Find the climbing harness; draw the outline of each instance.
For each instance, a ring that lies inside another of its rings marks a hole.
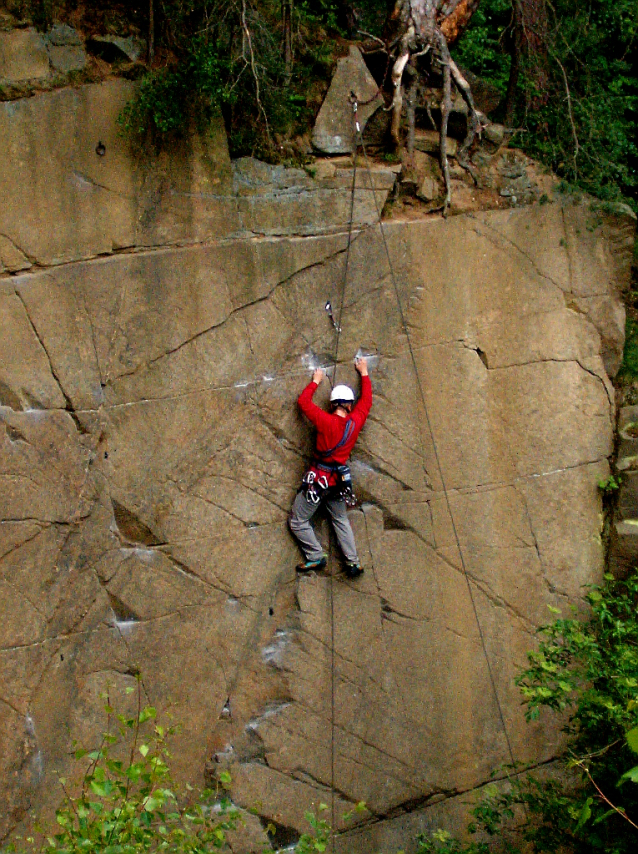
[[[354,202],[356,186],[357,151],[360,146],[364,156],[370,187],[372,191],[377,215],[377,220],[395,295],[402,329],[405,335],[427,430],[432,448],[448,514],[450,521],[477,628],[491,686],[511,764],[514,768],[516,763],[487,647],[487,643],[481,624],[451,504],[438,448],[432,425],[411,339],[409,327],[402,307],[396,275],[382,221],[382,211],[378,205],[369,158],[364,143],[358,118],[358,102],[355,94],[351,91],[350,100],[352,108],[354,133],[353,156],[353,175],[351,192],[350,215],[344,274],[339,315],[333,322],[337,336],[334,361],[335,370],[337,366],[342,317],[352,239]],[[331,665],[331,766],[332,842],[333,854],[335,849],[335,822],[336,818],[335,787],[336,734],[335,707],[336,686],[335,681],[335,636],[333,574],[330,572]],[[425,474],[425,458],[423,454],[423,468]],[[332,543],[329,551],[332,558]],[[363,515],[367,532],[367,521]]]
[[[323,451],[315,451],[315,457],[311,462],[310,467],[303,477],[301,489],[309,501],[317,506],[323,498],[337,500],[344,500],[347,506],[355,506],[357,502],[352,487],[352,480],[349,466],[329,459],[335,452],[344,447],[351,437],[355,426],[354,421],[348,417],[344,426],[344,430],[341,438],[333,447]]]

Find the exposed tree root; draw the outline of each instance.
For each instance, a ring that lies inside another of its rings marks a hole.
[[[443,92],[441,102],[440,147],[440,161],[445,184],[443,211],[445,216],[451,201],[451,189],[447,147],[448,123],[452,105],[452,85],[456,86],[468,107],[467,134],[458,150],[457,161],[477,180],[469,160],[469,151],[475,138],[482,130],[481,116],[475,106],[470,87],[451,57],[448,42],[452,43],[468,23],[472,13],[478,4],[478,0],[397,0],[389,19],[397,32],[387,48],[395,51],[392,72],[393,98],[390,108],[392,112],[391,134],[396,145],[401,145],[401,125],[404,97],[406,101],[408,124],[407,148],[410,159],[414,157],[414,134],[416,98],[420,73],[418,60],[429,54],[430,65],[443,77]]]

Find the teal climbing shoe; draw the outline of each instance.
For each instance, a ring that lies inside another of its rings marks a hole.
[[[319,571],[325,568],[327,564],[327,558],[325,555],[320,558],[315,560],[307,560],[296,566],[296,571],[299,573],[306,573],[314,570]]]

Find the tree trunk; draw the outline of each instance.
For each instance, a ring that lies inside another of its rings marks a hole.
[[[154,9],[154,0],[149,0],[149,28],[148,51],[148,63],[151,67],[154,60],[155,46],[155,32]]]
[[[356,38],[357,32],[357,14],[354,7],[354,4],[348,0],[340,0],[338,7],[338,24],[346,30],[349,38]]]
[[[447,44],[451,47],[458,39],[466,29],[474,12],[479,4],[479,0],[461,0],[456,7],[441,23],[441,29],[446,38]]]
[[[283,41],[284,66],[285,70],[286,83],[289,83],[292,75],[292,62],[293,58],[292,49],[292,0],[282,0]]]
[[[549,96],[548,85],[549,80],[547,47],[548,23],[546,0],[513,0],[513,34],[511,42],[511,63],[506,102],[506,123],[511,126],[514,121],[517,91],[521,69],[523,65],[534,90],[526,95],[526,110],[537,110],[546,104]]]

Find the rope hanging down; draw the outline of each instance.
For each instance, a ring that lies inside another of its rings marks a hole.
[[[337,368],[341,328],[352,240],[357,168],[357,153],[360,146],[364,156],[370,188],[373,195],[379,228],[396,299],[402,330],[405,334],[419,397],[423,410],[426,424],[458,553],[480,639],[481,645],[511,764],[515,766],[516,762],[497,688],[495,676],[491,665],[485,637],[481,624],[445,480],[439,452],[430,417],[406,318],[403,310],[395,272],[382,221],[382,211],[378,205],[369,158],[365,147],[357,114],[358,104],[355,94],[351,92],[350,101],[352,106],[354,139],[353,148],[353,167],[348,234],[342,287],[338,314],[335,318],[330,302],[326,304],[336,335],[333,363],[335,372]],[[335,847],[335,764],[336,734],[335,711],[335,637],[333,574],[331,570],[329,590],[331,629],[331,764],[332,834],[333,852]],[[332,559],[333,550],[331,542],[329,555]],[[426,475],[424,455],[421,461]]]
[[[426,424],[433,450],[446,505],[452,528],[478,631],[491,685],[510,759],[513,767],[516,763],[506,724],[503,710],[498,693],[494,674],[490,661],[485,636],[482,629],[474,595],[471,584],[444,476],[437,444],[432,426],[407,322],[403,311],[395,273],[382,221],[382,212],[377,203],[376,193],[372,181],[372,172],[369,159],[356,116],[356,101],[354,107],[356,133],[355,138],[355,162],[357,147],[360,145],[363,152],[378,219],[378,223],[392,281],[403,331],[406,337],[418,391],[425,417]]]
[[[335,704],[336,685],[335,680],[335,630],[334,607],[334,551],[332,537],[329,541],[329,602],[331,633],[330,649],[331,653],[331,747],[330,763],[331,785],[331,837],[333,854],[335,850],[336,816],[335,789],[336,739]],[[339,355],[340,336],[342,330],[341,323],[345,300],[352,239],[357,168],[355,156],[353,162],[353,168],[349,215],[349,225],[343,277],[338,312],[335,317],[330,301],[326,302],[325,309],[329,315],[335,331],[335,343],[333,361],[333,385],[336,378],[336,373]],[[358,129],[358,123],[356,119],[356,100],[354,93],[350,93],[355,125]],[[355,137],[355,154],[356,156],[356,135]]]

